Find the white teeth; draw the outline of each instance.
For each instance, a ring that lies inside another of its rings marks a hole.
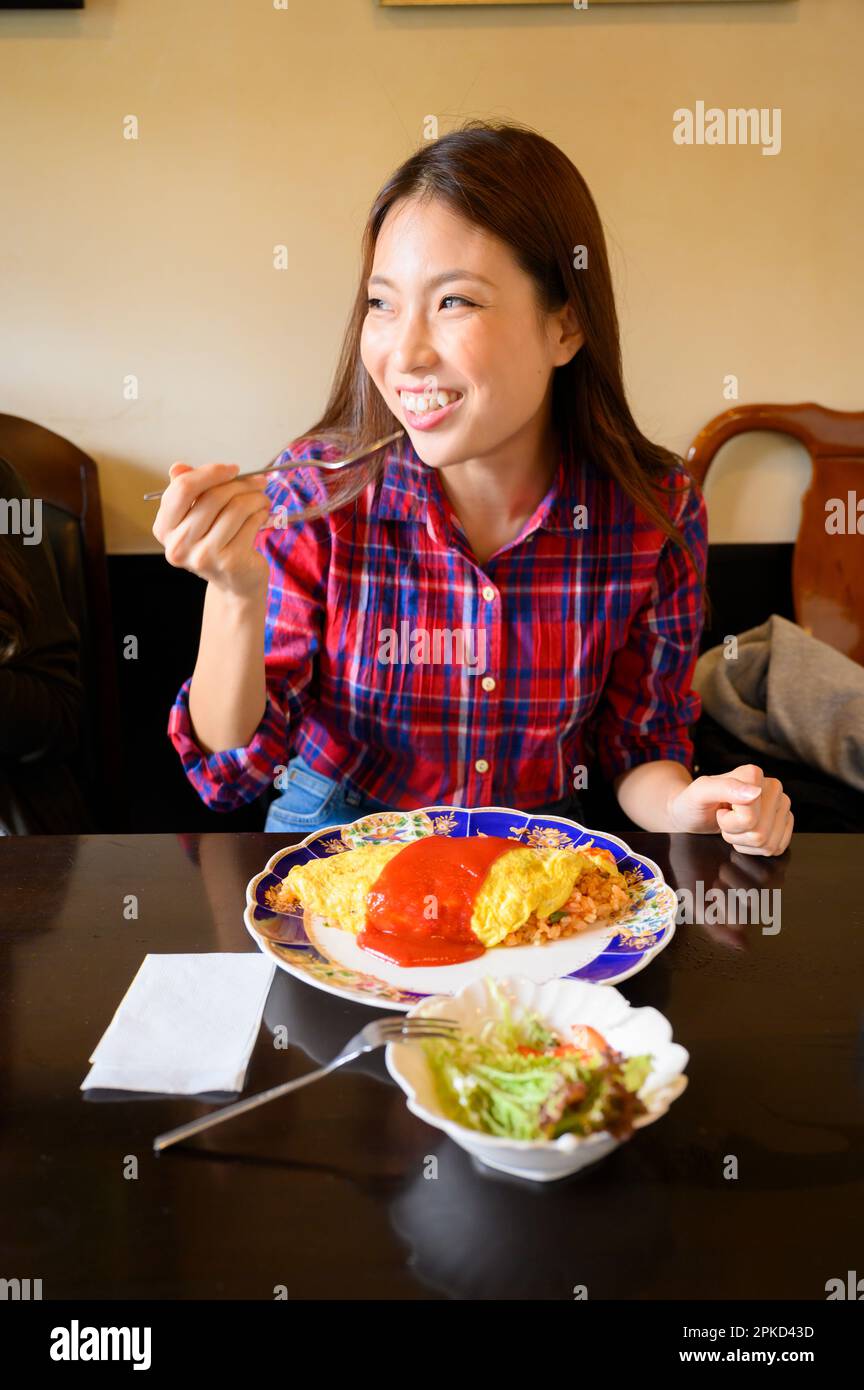
[[[401,392],[401,400],[407,410],[419,414],[445,406],[460,397],[461,392],[440,390],[436,393],[432,392],[417,394]]]

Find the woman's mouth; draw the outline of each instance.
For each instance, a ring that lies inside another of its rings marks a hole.
[[[441,390],[418,393],[400,391],[400,400],[407,423],[412,427],[421,430],[432,429],[455,411],[464,399],[464,394],[455,391]]]

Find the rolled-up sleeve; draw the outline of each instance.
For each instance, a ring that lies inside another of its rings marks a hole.
[[[703,606],[708,541],[706,505],[701,491],[691,481],[673,519],[696,556],[696,563],[668,537],[663,547],[650,593],[631,621],[626,641],[614,655],[592,727],[600,774],[609,782],[623,772],[649,761],[668,760],[680,762],[692,770],[694,747],[689,731],[701,713],[701,697],[691,686],[704,619]]]
[[[266,707],[260,723],[247,746],[205,754],[196,740],[189,709],[190,676],[182,685],[169,715],[168,735],[179,756],[188,779],[208,808],[228,812],[257,799],[273,784],[280,768],[288,759],[294,734],[315,693],[315,657],[321,646],[331,534],[326,516],[299,524],[289,521],[291,513],[320,502],[323,495],[313,469],[298,469],[287,475],[272,475],[265,489],[276,524],[256,534],[255,546],[268,560],[269,576],[265,632]]]
[[[207,806],[217,811],[230,811],[259,797],[273,782],[277,765],[286,760],[289,735],[287,718],[268,689],[264,716],[248,746],[204,755],[195,738],[189,711],[190,676],[184,683],[171,710],[168,728],[169,737],[180,757],[186,776]]]

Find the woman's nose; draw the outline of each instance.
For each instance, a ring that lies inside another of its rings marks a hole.
[[[418,313],[405,319],[396,332],[397,336],[393,348],[393,355],[398,369],[408,374],[421,368],[431,366],[438,358],[431,340],[428,324],[424,315]]]

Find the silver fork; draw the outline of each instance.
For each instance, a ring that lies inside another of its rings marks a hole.
[[[435,1017],[408,1018],[398,1015],[371,1022],[348,1041],[336,1057],[325,1066],[298,1078],[232,1104],[157,1136],[153,1145],[155,1151],[159,1151],[179,1141],[313,1082],[360,1055],[388,1043],[420,1041],[435,1038],[453,1038],[460,1027],[455,1020]]]
[[[289,471],[303,466],[308,467],[312,466],[325,470],[336,471],[376,452],[381,448],[401,437],[406,431],[399,429],[371,444],[363,446],[339,460],[292,459],[280,464],[275,462],[285,450],[275,456],[271,463],[265,467],[238,474],[234,481],[275,471]],[[167,489],[144,494],[143,500],[160,499]]]

